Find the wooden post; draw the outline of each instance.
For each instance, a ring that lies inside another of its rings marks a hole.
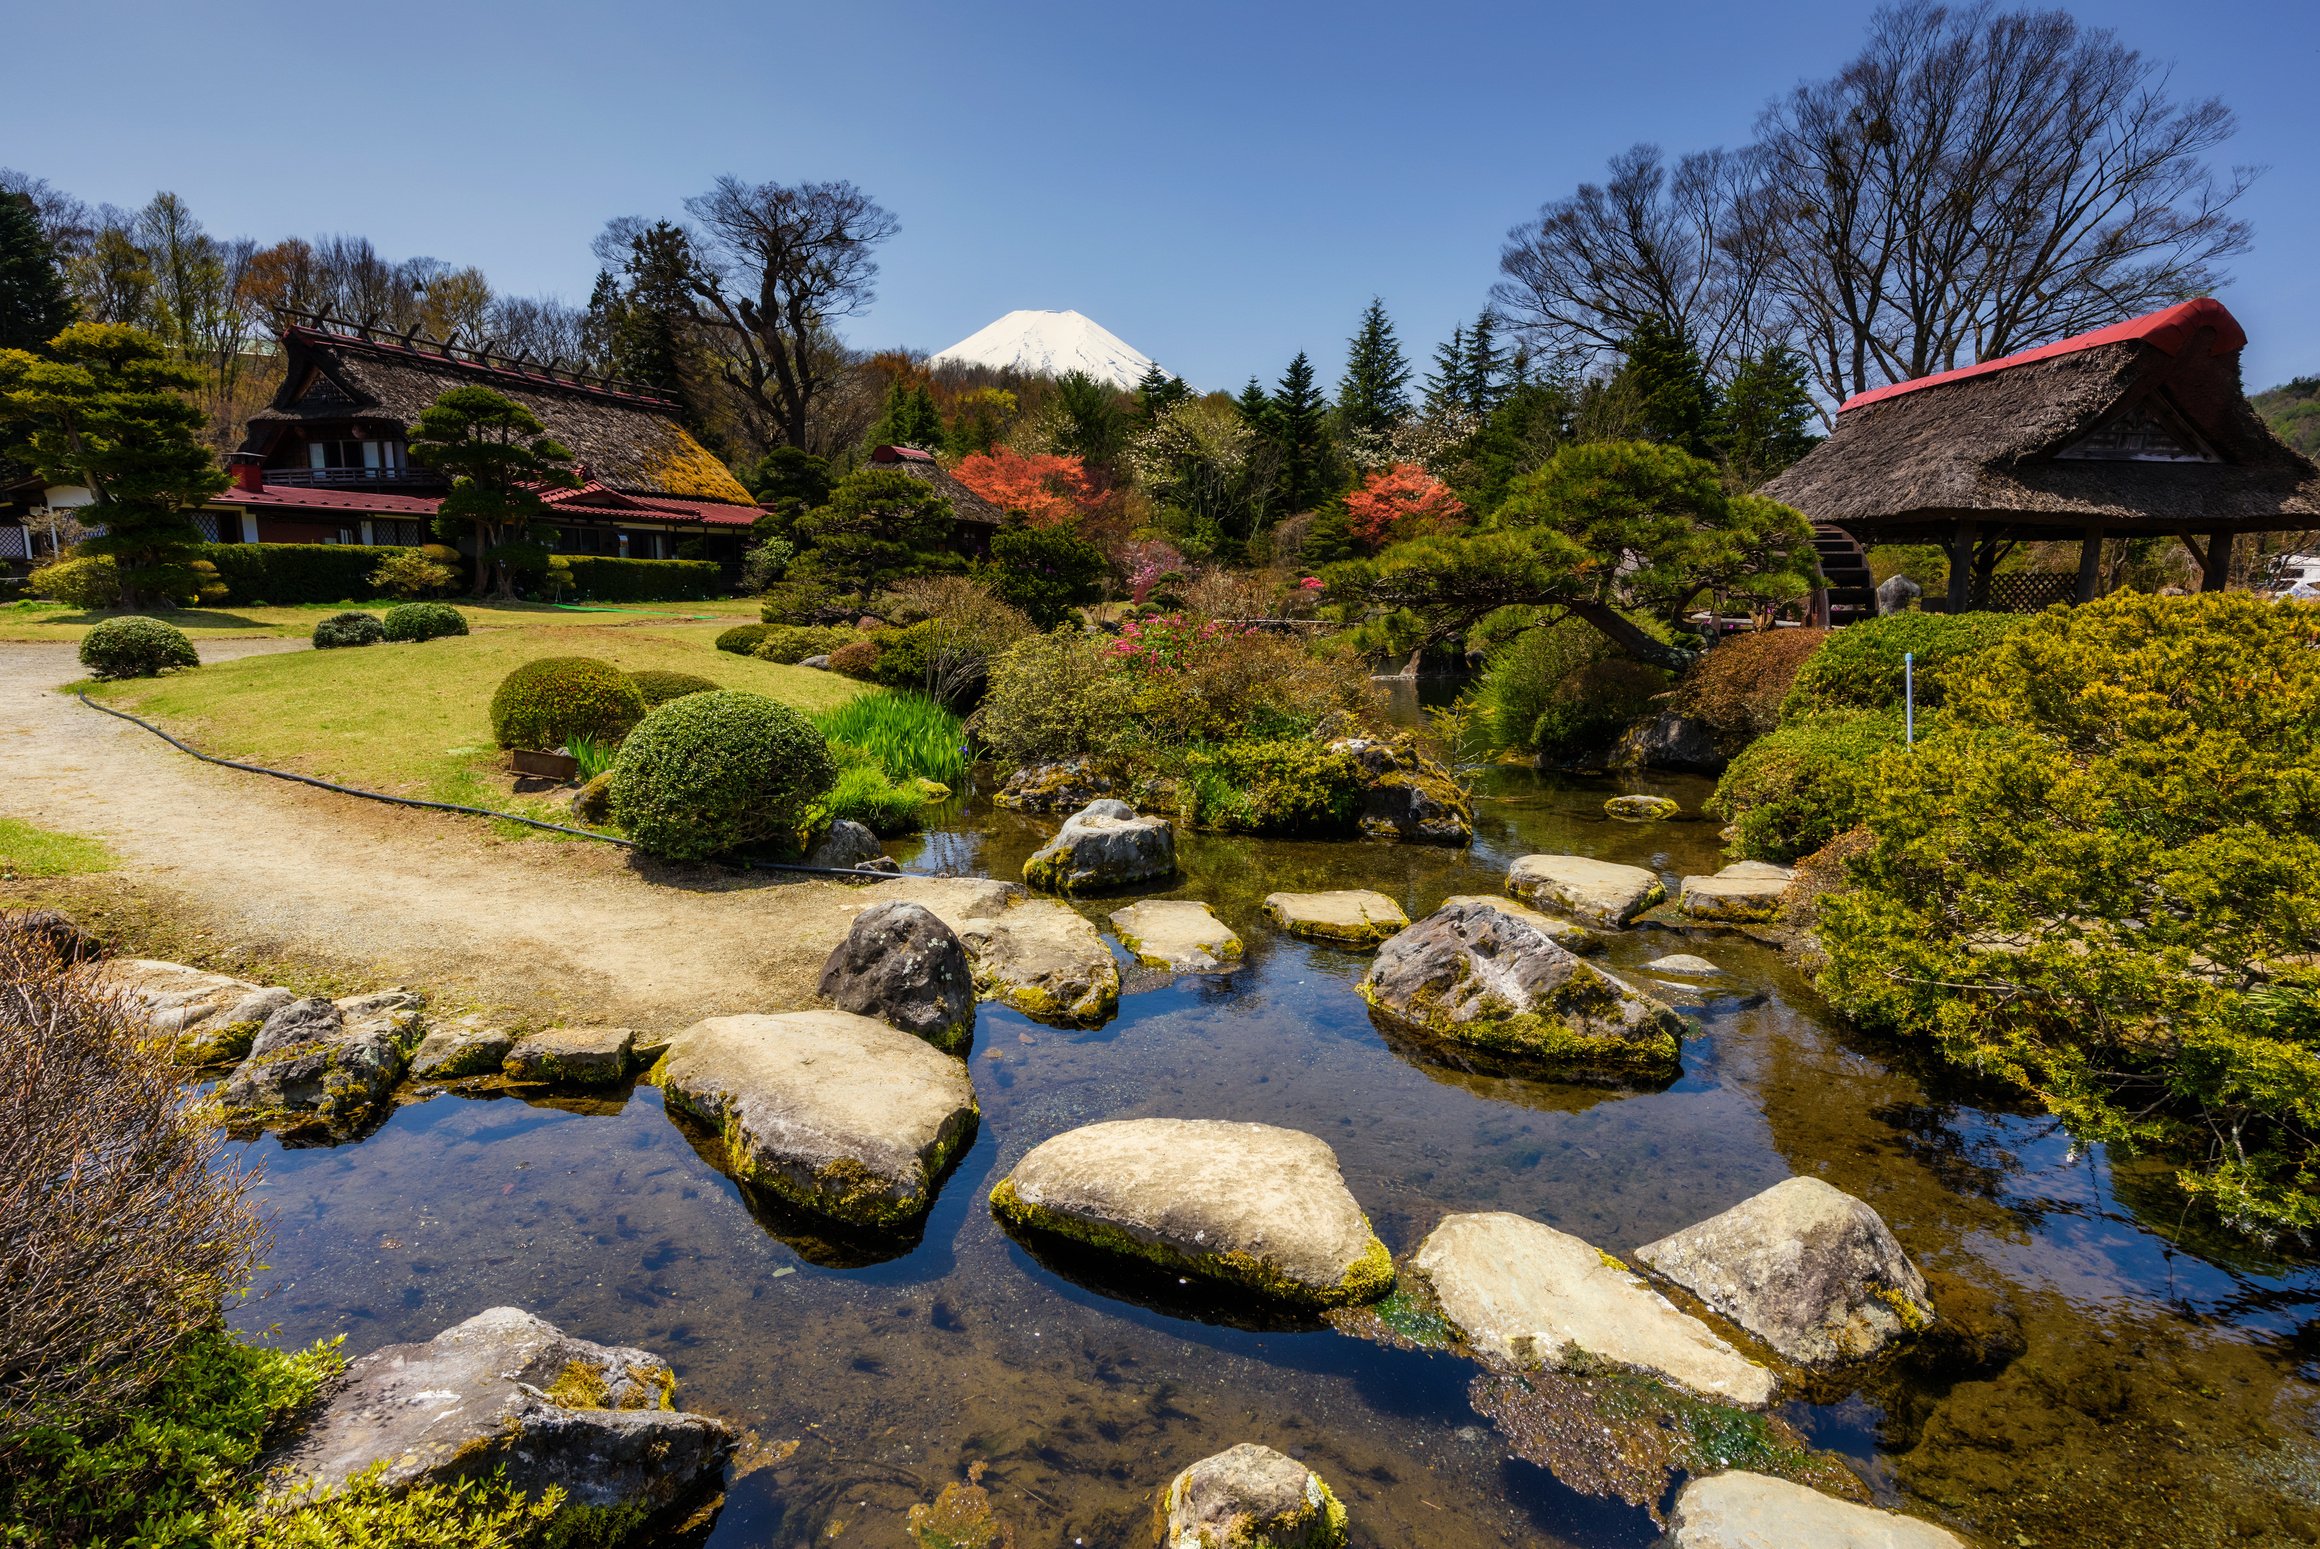
[[[1972,594],[1971,590],[1978,534],[1977,523],[1961,521],[1954,527],[1949,546],[1948,564],[1947,611],[1953,615],[1970,610]]]
[[[1829,589],[1825,586],[1817,586],[1811,590],[1808,606],[1808,622],[1815,627],[1828,628],[1831,623],[1830,598]]]
[[[2224,590],[2228,582],[2234,534],[2230,529],[2221,529],[2211,533],[2205,554],[2201,587],[2201,592],[2218,592]]]
[[[2076,584],[2075,601],[2082,604],[2095,600],[2099,584],[2104,530],[2101,526],[2090,525],[2084,530]]]

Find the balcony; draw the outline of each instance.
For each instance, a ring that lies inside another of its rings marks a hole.
[[[374,486],[428,488],[442,488],[446,481],[431,469],[421,468],[354,467],[322,468],[303,466],[264,467],[262,476],[268,484],[283,486],[352,488]]]

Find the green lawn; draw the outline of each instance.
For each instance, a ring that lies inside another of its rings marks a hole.
[[[524,811],[562,807],[561,802],[511,803],[503,753],[494,745],[487,706],[501,678],[521,663],[549,655],[590,655],[629,670],[679,670],[785,701],[811,714],[862,693],[861,685],[835,675],[718,652],[711,642],[729,620],[687,624],[609,615],[576,615],[552,628],[479,628],[475,634],[420,643],[251,656],[153,679],[94,685],[92,696],[155,721],[204,751],[395,793]]]
[[[0,880],[33,877],[57,877],[110,870],[114,863],[104,843],[87,837],[47,830],[17,819],[0,817]]]
[[[601,627],[613,622],[654,628],[707,619],[709,631],[759,619],[757,598],[723,599],[694,603],[657,603],[554,606],[530,603],[475,603],[458,598],[447,599],[468,615],[473,629],[551,629]],[[379,614],[390,601],[270,607],[158,610],[151,615],[169,621],[195,639],[306,638],[320,619],[352,607]],[[0,642],[77,641],[96,623],[118,614],[85,611],[54,602],[23,601],[0,605]]]

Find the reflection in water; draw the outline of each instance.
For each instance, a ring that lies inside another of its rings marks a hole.
[[[1875,1205],[1930,1275],[1943,1338],[1850,1394],[1814,1393],[1781,1411],[1817,1443],[1851,1455],[1873,1485],[1999,1545],[2290,1543],[2320,1538],[2309,1360],[2318,1274],[2197,1239],[2164,1181],[2073,1149],[2048,1121],[1917,1071],[1907,1053],[1836,1032],[1791,963],[1740,934],[1643,927],[1616,936],[1603,962],[1633,980],[1653,957],[1693,951],[1725,971],[1678,1003],[1695,1022],[1680,1080],[1662,1092],[1585,1089],[1450,1068],[1391,1047],[1352,990],[1368,957],[1281,937],[1257,913],[1272,890],[1372,886],[1419,915],[1452,893],[1494,890],[1513,855],[1559,849],[1684,871],[1717,863],[1713,824],[1612,824],[1599,805],[1617,786],[1489,774],[1474,851],[1185,836],[1177,896],[1207,899],[1249,947],[1232,979],[1153,982],[1100,1031],[1062,1031],[984,1007],[971,1063],[984,1120],[915,1241],[890,1258],[851,1252],[793,1217],[764,1215],[698,1154],[652,1090],[573,1106],[443,1097],[402,1110],[360,1146],[291,1152],[260,1139],[277,1241],[270,1275],[239,1321],[298,1341],[345,1331],[350,1353],[420,1337],[492,1304],[517,1303],[590,1338],[657,1349],[677,1364],[683,1401],[754,1428],[774,1458],[736,1481],[713,1544],[900,1543],[902,1515],[974,1462],[1023,1544],[1131,1545],[1148,1531],[1150,1494],[1189,1461],[1244,1439],[1301,1455],[1334,1483],[1364,1544],[1627,1546],[1655,1540],[1643,1511],[1573,1493],[1507,1452],[1468,1404],[1466,1363],[1297,1327],[1245,1327],[1009,1240],[984,1206],[990,1186],[1041,1139],[1099,1118],[1183,1115],[1286,1123],[1327,1139],[1382,1238],[1403,1254],[1448,1211],[1502,1209],[1531,1215],[1620,1254],[1803,1171]],[[971,826],[932,836],[912,864],[1012,876],[1054,821],[977,811]],[[1704,781],[1649,782],[1696,812]]]

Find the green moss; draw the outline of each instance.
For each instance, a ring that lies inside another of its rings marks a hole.
[[[1181,816],[1191,826],[1234,832],[1265,833],[1350,833],[1359,815],[1364,785],[1361,768],[1352,757],[1311,739],[1242,739],[1188,752],[1180,788]]]
[[[1487,1013],[1459,1020],[1438,993],[1422,990],[1405,1006],[1388,1006],[1366,978],[1356,989],[1380,1015],[1394,1024],[1442,1043],[1549,1064],[1569,1076],[1651,1077],[1680,1070],[1682,1021],[1669,1011],[1657,1012],[1646,1029],[1631,1037],[1593,1038],[1578,1031],[1570,1017],[1616,1006],[1617,994],[1598,972],[1582,964],[1541,1011],[1521,1011],[1497,997],[1486,997]]]
[[[663,1085],[666,1102],[718,1130],[727,1173],[736,1180],[806,1210],[852,1226],[885,1229],[905,1227],[922,1217],[933,1201],[928,1184],[906,1187],[876,1174],[854,1158],[837,1158],[810,1169],[758,1160],[737,1113],[721,1104],[700,1102]],[[979,1112],[971,1106],[962,1120],[945,1126],[927,1157],[924,1177],[928,1182],[937,1179],[973,1138],[979,1126]],[[657,1080],[667,1065],[665,1054],[652,1073]]]
[[[603,1370],[594,1364],[576,1359],[566,1363],[555,1379],[542,1390],[548,1399],[564,1408],[578,1410],[601,1410],[609,1407],[610,1391]]]

